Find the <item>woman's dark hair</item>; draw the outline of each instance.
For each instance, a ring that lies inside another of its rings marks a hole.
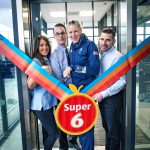
[[[39,49],[40,41],[42,38],[45,42],[46,41],[47,44],[49,48],[49,52],[47,57],[49,58],[49,57],[51,53],[51,46],[49,42],[48,38],[42,35],[41,35],[37,36],[37,37],[34,44],[34,51],[32,57],[33,58],[38,58],[40,61],[42,65],[47,65],[47,64],[44,59],[42,55],[39,53]]]

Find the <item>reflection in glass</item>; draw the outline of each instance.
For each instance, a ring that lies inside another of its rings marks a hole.
[[[0,140],[1,146],[0,144],[0,149],[9,150],[17,150],[15,149],[21,150],[22,148],[22,141],[20,125],[20,115],[19,108],[18,89],[16,72],[16,68],[14,64],[10,61],[3,55],[0,52],[0,138],[1,136]],[[14,43],[13,24],[12,19],[11,0],[7,0],[6,2],[0,1],[0,14],[4,14],[0,16],[0,33],[13,43]]]
[[[135,139],[136,143],[135,148],[138,150],[140,147],[140,150],[145,150],[150,149],[150,56],[148,56],[138,64],[138,67],[136,67],[136,135]],[[147,15],[150,14],[150,5],[139,5],[141,6],[137,6],[137,44],[138,44],[142,41],[149,36],[146,34],[150,34],[150,24],[146,23],[150,18],[150,16],[148,19]]]

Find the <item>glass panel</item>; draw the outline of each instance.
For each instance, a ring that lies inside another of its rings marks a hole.
[[[114,3],[114,26],[117,26],[117,3]]]
[[[141,43],[144,39],[144,35],[137,35],[137,44]]]
[[[147,27],[146,28],[146,34],[150,34],[150,27]],[[149,25],[150,26],[150,22]],[[148,25],[148,24],[147,23],[147,25]]]
[[[92,36],[93,34],[93,28],[84,28],[83,31],[84,34],[85,32],[87,36]]]
[[[0,53],[0,136],[0,140],[3,140],[3,142],[0,141],[1,145],[0,144],[1,149],[14,150],[18,149],[22,150],[22,141],[20,125],[20,119],[19,121],[20,116],[19,107],[18,90],[17,83],[16,68],[13,63],[10,62],[5,56]],[[0,14],[4,14],[0,16],[0,33],[13,43],[14,43],[13,25],[12,18],[11,0],[6,0],[8,1],[0,1]]]
[[[137,34],[144,34],[144,27],[137,27]]]
[[[92,27],[92,9],[91,2],[81,2],[79,3],[68,3],[67,5],[68,11],[67,16],[68,14],[68,21],[76,19],[74,20],[78,20],[82,22],[83,26],[84,27],[88,27],[88,26]]]
[[[98,36],[99,35],[98,31],[99,33],[98,28],[94,28],[94,36]]]
[[[23,3],[23,8],[22,9],[23,13],[23,17],[24,29],[24,40],[26,53],[29,55],[31,53],[30,50],[31,49],[30,44],[30,39],[31,33],[30,32],[30,28],[28,24],[29,20],[30,20],[29,17],[30,16],[29,13],[28,5],[25,3]]]
[[[65,7],[65,3],[45,3],[43,4],[44,3],[40,4],[41,12],[41,16],[45,21],[47,25],[47,28],[53,28],[55,24],[61,22],[59,23],[64,23],[65,25],[66,21],[66,16]]]
[[[148,56],[138,64],[136,74],[136,134],[135,139],[136,143],[135,144],[135,149],[139,149],[144,150],[150,149],[150,56]],[[149,20],[150,20],[150,16],[148,18],[148,16],[150,13],[150,4],[144,5],[138,5],[137,8],[137,33],[141,35],[137,35],[137,44],[138,44],[145,39],[148,35],[144,35],[146,34],[150,34],[150,27],[147,27],[150,25],[146,22]]]
[[[120,24],[121,28],[119,28],[120,32],[120,35],[118,35],[119,37],[119,51],[120,49],[122,54],[126,54],[127,52],[127,43],[126,45],[127,41],[127,13],[126,9],[127,11],[127,6],[126,2],[120,2],[120,11],[119,9],[120,13],[119,11],[120,15]]]
[[[116,3],[114,2],[110,2],[112,1],[107,2],[109,1],[106,1],[102,2],[94,2],[94,10],[95,14],[94,17],[94,21],[98,21],[96,22],[101,21],[102,17],[104,17],[105,13],[106,15],[109,9],[110,10],[112,5]]]
[[[111,26],[112,28],[112,26],[114,23],[114,28],[116,24],[117,26],[117,10],[116,3],[114,0],[113,2],[109,1],[106,1],[102,2],[94,2],[94,25],[95,25],[97,26],[94,26],[94,36],[95,36],[99,36],[99,35],[101,31],[104,27]],[[111,8],[114,4],[114,14],[111,14]],[[112,20],[114,19],[114,21],[113,23],[112,25]],[[95,41],[93,42],[97,43],[97,41]],[[113,19],[112,18],[112,17],[115,17]],[[95,40],[96,38],[94,37],[94,39]],[[98,24],[98,29],[97,27]],[[117,40],[117,35],[116,38]],[[97,21],[97,25],[96,24]]]
[[[148,38],[150,35],[150,34],[148,35],[146,35],[145,38]]]
[[[98,45],[99,37],[95,36],[94,39],[95,43],[97,46],[98,48]]]
[[[98,27],[98,21],[94,21],[94,27]]]
[[[107,13],[107,26],[112,26],[112,20],[111,19],[112,15],[111,12],[111,8]]]
[[[56,42],[53,37],[53,29],[55,25],[55,24],[60,23],[64,23],[62,24],[66,25],[66,16],[65,3],[41,3],[40,6],[41,12],[41,16],[44,20],[46,25],[46,29],[44,29],[48,32],[46,34],[43,30],[42,28],[41,30],[41,34],[47,36],[49,39],[52,45],[52,49],[53,51],[56,46]],[[56,9],[57,7],[57,11]]]

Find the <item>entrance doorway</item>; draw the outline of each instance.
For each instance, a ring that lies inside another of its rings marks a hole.
[[[95,42],[98,47],[98,39],[100,31],[103,27],[111,27],[116,28],[117,22],[117,2],[115,1],[102,1],[104,2],[99,1],[95,2],[91,1],[87,2],[54,2],[46,3],[43,1],[40,2],[32,2],[30,6],[31,8],[31,12],[32,12],[30,17],[32,18],[31,23],[30,21],[31,26],[27,27],[25,31],[25,39],[26,43],[25,43],[29,50],[29,54],[32,54],[32,44],[35,38],[40,34],[44,35],[48,37],[52,44],[52,50],[54,46],[55,48],[55,41],[53,37],[53,29],[56,23],[63,23],[65,26],[69,20],[78,20],[82,23],[83,29],[83,33],[86,33],[86,36],[91,40]],[[105,136],[101,121],[100,114],[97,122],[95,126],[95,148],[98,148],[98,150],[102,149],[103,150],[104,148],[105,140]],[[40,132],[35,133],[38,140],[36,140],[38,144],[34,146],[37,147],[41,149],[43,149],[43,145],[41,127],[41,125],[37,120],[36,125],[38,124],[38,131]],[[58,148],[59,144],[57,141],[54,148]],[[69,48],[71,42],[68,38],[68,46]],[[27,9],[23,9],[23,13],[26,14]],[[27,20],[24,16],[24,20],[28,21],[31,19]],[[32,41],[29,40],[32,39]]]

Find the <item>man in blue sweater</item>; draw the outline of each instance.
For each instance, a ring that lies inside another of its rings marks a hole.
[[[53,31],[54,33],[54,37],[57,43],[57,46],[54,51],[51,55],[50,57],[51,65],[53,72],[56,78],[67,86],[68,86],[69,83],[72,83],[72,81],[70,77],[68,78],[64,78],[63,75],[63,71],[68,67],[69,63],[69,56],[67,47],[66,42],[67,37],[67,33],[66,29],[64,25],[60,23],[59,23],[57,24],[56,24]],[[73,136],[69,135],[68,136],[67,138],[67,134],[60,130],[60,134],[59,141],[60,145],[59,149],[62,150],[68,150],[68,147],[78,149],[76,150],[81,150],[81,149],[77,142],[77,136]]]

